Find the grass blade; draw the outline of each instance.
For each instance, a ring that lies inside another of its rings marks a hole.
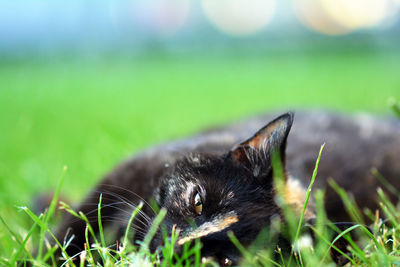
[[[247,261],[247,263],[252,263],[254,259],[254,258],[245,248],[236,237],[232,231],[229,231],[228,233],[228,237],[229,237],[231,241],[245,258]]]
[[[10,261],[10,265],[13,266],[14,266],[16,261],[23,250],[27,251],[25,246],[27,242],[35,230],[38,224],[34,223],[30,230],[28,232],[26,236],[20,245],[19,249]]]
[[[350,199],[345,190],[340,187],[333,179],[329,179],[328,183],[336,192],[341,198],[345,206],[347,212],[351,218],[353,222],[362,222],[364,225],[364,220],[362,215],[358,207],[353,198]]]
[[[59,179],[57,187],[48,210],[47,211],[43,219],[43,223],[45,227],[41,227],[40,234],[39,248],[38,251],[37,259],[41,259],[42,257],[45,234],[46,230],[48,230],[48,227],[47,227],[49,220],[54,213],[55,209],[56,209],[57,203],[61,189],[65,176],[67,170],[67,166],[64,166],[63,170]]]
[[[315,181],[318,172],[318,168],[323,150],[325,146],[325,144],[323,144],[320,148],[318,156],[315,165],[311,181],[308,188],[306,193],[306,197],[297,227],[296,233],[294,238],[294,242],[296,242],[299,237],[303,222],[308,203],[311,195],[311,191]],[[289,256],[288,266],[290,266],[292,257],[294,250],[294,246],[292,246],[292,249],[290,257]]]
[[[106,243],[104,238],[102,222],[101,215],[101,210],[102,198],[102,194],[100,194],[98,205],[98,224],[99,230],[100,240],[102,247],[106,247]]]
[[[156,233],[167,212],[166,209],[162,208],[159,213],[154,220],[150,229],[146,235],[142,243],[141,242],[141,247],[139,253],[143,253],[148,250],[149,245],[151,241]]]
[[[11,235],[12,239],[20,245],[22,244],[22,242],[20,238],[8,225],[1,215],[0,216],[0,220],[10,235]]]
[[[389,105],[393,111],[395,115],[399,118],[400,118],[400,106],[396,99],[394,97],[390,97],[388,101]]]
[[[128,241],[128,237],[129,231],[133,221],[136,216],[140,211],[142,208],[144,204],[143,202],[140,202],[138,206],[136,208],[132,213],[128,222],[124,236],[123,240],[123,244],[124,248],[126,246]]]
[[[386,180],[380,172],[375,168],[374,167],[371,171],[372,173],[378,180],[389,192],[395,196],[399,196],[400,195],[398,190]]]
[[[68,254],[67,253],[62,245],[50,230],[48,227],[48,225],[44,224],[44,223],[41,218],[43,217],[43,215],[37,216],[31,211],[26,207],[20,207],[20,209],[27,213],[30,218],[38,225],[50,234],[53,239],[61,250],[65,256],[67,258],[68,258]],[[69,265],[74,266],[76,266],[72,263]],[[39,261],[40,263],[40,260]]]

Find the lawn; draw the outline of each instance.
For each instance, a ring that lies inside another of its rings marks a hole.
[[[321,107],[342,110],[346,112],[365,111],[380,113],[390,113],[387,103],[389,96],[400,98],[400,53],[396,51],[342,50],[319,53],[265,53],[249,56],[221,56],[203,55],[125,58],[81,59],[74,57],[65,57],[49,60],[34,58],[28,60],[0,62],[0,214],[16,232],[25,233],[32,221],[23,213],[18,212],[17,206],[29,206],[35,195],[54,190],[64,166],[68,167],[62,192],[73,203],[81,199],[96,181],[119,161],[125,157],[149,145],[186,135],[208,126],[237,119],[247,115],[275,109],[292,109],[311,107]],[[14,248],[13,242],[0,223],[0,255],[7,257]]]

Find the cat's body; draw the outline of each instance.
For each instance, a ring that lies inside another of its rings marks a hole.
[[[341,187],[353,193],[360,206],[375,209],[376,190],[378,182],[371,173],[371,168],[376,167],[395,187],[400,188],[400,123],[394,119],[384,119],[361,114],[352,116],[338,115],[333,113],[316,111],[304,111],[296,113],[295,121],[286,143],[286,139],[292,124],[292,114],[286,114],[264,127],[269,122],[275,118],[275,114],[258,116],[240,122],[206,131],[192,137],[159,145],[143,151],[122,163],[105,177],[97,187],[78,208],[97,223],[97,205],[100,194],[103,194],[102,222],[113,221],[126,221],[120,225],[123,230],[134,207],[125,202],[137,205],[141,199],[149,200],[154,198],[160,207],[165,207],[168,211],[165,221],[169,232],[174,224],[182,232],[178,244],[182,244],[193,239],[200,238],[204,245],[203,253],[220,259],[226,257],[235,260],[238,255],[225,233],[231,229],[243,244],[249,244],[272,217],[281,213],[280,209],[274,200],[275,190],[272,180],[271,155],[272,151],[279,151],[284,160],[286,151],[286,158],[283,162],[288,173],[286,200],[294,206],[302,206],[305,194],[304,189],[309,183],[320,146],[326,142],[320,164],[315,188],[326,187],[328,178],[332,177]],[[85,224],[67,215],[58,230],[59,239],[71,234],[75,235],[68,252],[72,255],[83,250]],[[327,214],[334,222],[348,219],[338,196],[328,187],[325,200]],[[134,225],[138,230],[138,239],[144,233],[154,215],[149,206],[145,205],[143,209],[144,213]],[[161,236],[157,236],[152,244],[153,248],[162,243]],[[194,228],[188,223],[188,219],[194,221],[198,228]],[[254,137],[247,139],[263,127]],[[308,216],[312,217],[313,211],[309,210]],[[97,224],[93,223],[95,230]]]

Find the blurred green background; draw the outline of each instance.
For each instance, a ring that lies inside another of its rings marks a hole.
[[[91,37],[76,35],[82,22],[73,27],[68,40],[52,37],[47,41],[43,41],[54,32],[49,28],[44,34],[39,26],[34,37],[25,39],[28,29],[17,28],[14,17],[0,28],[3,42],[0,51],[0,214],[12,224],[23,226],[29,224],[29,219],[17,213],[17,206],[30,205],[36,195],[53,191],[65,164],[68,168],[62,192],[75,204],[108,171],[122,159],[143,148],[164,141],[188,135],[204,128],[258,113],[278,109],[325,108],[346,112],[365,111],[377,113],[390,113],[387,103],[389,97],[400,99],[400,44],[398,24],[382,29],[363,29],[326,35],[310,30],[294,19],[282,25],[275,24],[259,32],[237,36],[228,35],[197,19],[196,23],[168,36],[160,35],[154,30],[141,29],[138,39],[120,36],[115,42],[107,43],[108,37],[98,37],[98,24],[91,22],[89,30]],[[41,1],[51,14],[63,13],[47,1]],[[28,9],[5,1],[2,5],[17,11]],[[15,36],[11,36],[8,27],[15,27]],[[0,241],[7,237],[0,230]],[[26,24],[39,19],[34,16]],[[19,12],[22,21],[24,12]],[[155,5],[160,1],[149,1]]]

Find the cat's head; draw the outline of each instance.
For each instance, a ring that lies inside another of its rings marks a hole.
[[[211,256],[220,261],[221,265],[228,265],[237,261],[238,253],[227,235],[228,231],[232,231],[242,244],[246,245],[252,242],[260,231],[268,224],[273,216],[280,216],[281,211],[275,201],[275,188],[273,181],[272,159],[275,154],[284,167],[286,142],[293,120],[293,113],[286,113],[272,121],[247,140],[235,146],[221,157],[204,154],[193,154],[177,162],[169,175],[168,179],[163,179],[158,191],[157,203],[161,207],[166,208],[167,214],[164,220],[164,225],[169,233],[174,229],[181,231],[177,243],[180,246],[195,239],[200,239],[203,245],[202,256]],[[155,247],[163,242],[160,232],[153,241],[152,246]]]

